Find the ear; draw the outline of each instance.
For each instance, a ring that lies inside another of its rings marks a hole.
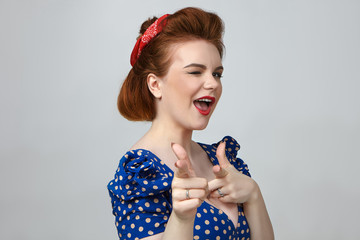
[[[150,91],[153,95],[156,98],[161,99],[162,93],[161,95],[161,90],[160,85],[161,87],[160,78],[155,75],[156,74],[150,73],[147,77],[147,84]]]

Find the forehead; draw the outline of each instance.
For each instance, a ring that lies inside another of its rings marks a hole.
[[[221,59],[220,54],[215,45],[204,40],[193,40],[180,43],[175,45],[172,51],[171,58],[172,63],[171,65],[175,67],[183,67],[189,64],[193,63],[197,63],[202,64],[210,68],[215,67],[221,66],[222,62]]]

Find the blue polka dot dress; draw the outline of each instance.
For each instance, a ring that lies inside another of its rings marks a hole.
[[[108,187],[115,219],[115,224],[118,231],[118,235],[120,239],[139,239],[160,233],[164,231],[172,210],[171,184],[173,177],[173,172],[166,164],[150,151],[140,149],[128,151],[121,159],[117,170],[114,179],[109,182]],[[234,224],[223,211],[215,207],[204,201],[200,207],[198,208],[194,224],[194,239],[217,239],[245,240],[250,239],[250,230],[241,205],[238,206],[238,222],[236,227]],[[231,164],[238,170],[244,174],[250,176],[247,166],[241,159],[236,157],[240,146],[232,137],[226,136],[221,140],[226,142],[226,155]],[[217,165],[218,161],[215,155],[219,142],[210,145],[198,143],[204,149],[213,165]]]

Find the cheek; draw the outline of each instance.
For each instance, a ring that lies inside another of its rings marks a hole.
[[[221,81],[218,88],[218,96],[219,100],[222,94],[222,86]]]
[[[197,93],[201,87],[199,84],[195,84],[194,82],[188,81],[180,81],[176,84],[175,88],[176,88],[175,90],[184,97],[185,96],[191,97]]]

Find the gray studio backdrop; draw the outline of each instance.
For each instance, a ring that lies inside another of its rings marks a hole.
[[[240,155],[248,164],[254,179],[260,184],[274,227],[277,239],[360,239],[358,215],[360,198],[359,184],[360,105],[360,72],[360,2],[347,0],[330,1],[308,0],[175,1],[65,0],[0,0],[0,67],[1,145],[0,182],[1,186],[0,239],[8,240],[83,239],[117,239],[116,232],[106,185],[113,176],[121,156],[148,128],[150,124],[127,122],[116,111],[116,97],[122,81],[130,69],[129,58],[140,24],[148,17],[169,13],[186,6],[197,6],[219,13],[226,25],[225,42],[227,51],[224,60],[223,96],[207,129],[194,134],[194,140],[210,143],[218,141],[225,135],[232,135],[241,145]]]

